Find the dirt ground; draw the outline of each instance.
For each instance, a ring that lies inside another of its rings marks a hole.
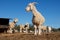
[[[0,33],[0,40],[60,40],[60,32],[52,32],[54,33],[50,33],[46,34],[48,33],[43,34],[42,32],[42,35],[39,35],[35,36],[34,34],[28,33],[29,34],[22,33],[18,33],[10,34]]]

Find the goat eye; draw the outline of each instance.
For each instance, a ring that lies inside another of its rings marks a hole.
[[[30,8],[30,5],[29,6]]]

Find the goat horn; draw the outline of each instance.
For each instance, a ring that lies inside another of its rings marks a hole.
[[[33,2],[33,4],[39,4],[37,2]]]

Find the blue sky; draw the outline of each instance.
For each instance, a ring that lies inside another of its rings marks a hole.
[[[32,12],[29,13],[25,11],[25,9],[28,4],[28,3],[33,2],[37,2],[39,4],[36,4],[36,7],[39,12],[41,12],[41,14],[45,17],[45,21],[44,25],[53,26],[51,27],[59,28],[60,26],[60,0],[0,0],[0,18],[13,18],[11,19],[16,18],[18,18],[19,19],[18,24],[24,24],[28,22],[28,23],[32,24],[31,19],[32,21]]]

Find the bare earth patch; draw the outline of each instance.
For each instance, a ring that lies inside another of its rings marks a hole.
[[[8,34],[0,33],[0,40],[60,40],[60,32],[55,32],[51,33],[45,34],[47,33],[40,35],[38,35],[36,36],[30,33],[26,34],[24,33],[20,33]]]

